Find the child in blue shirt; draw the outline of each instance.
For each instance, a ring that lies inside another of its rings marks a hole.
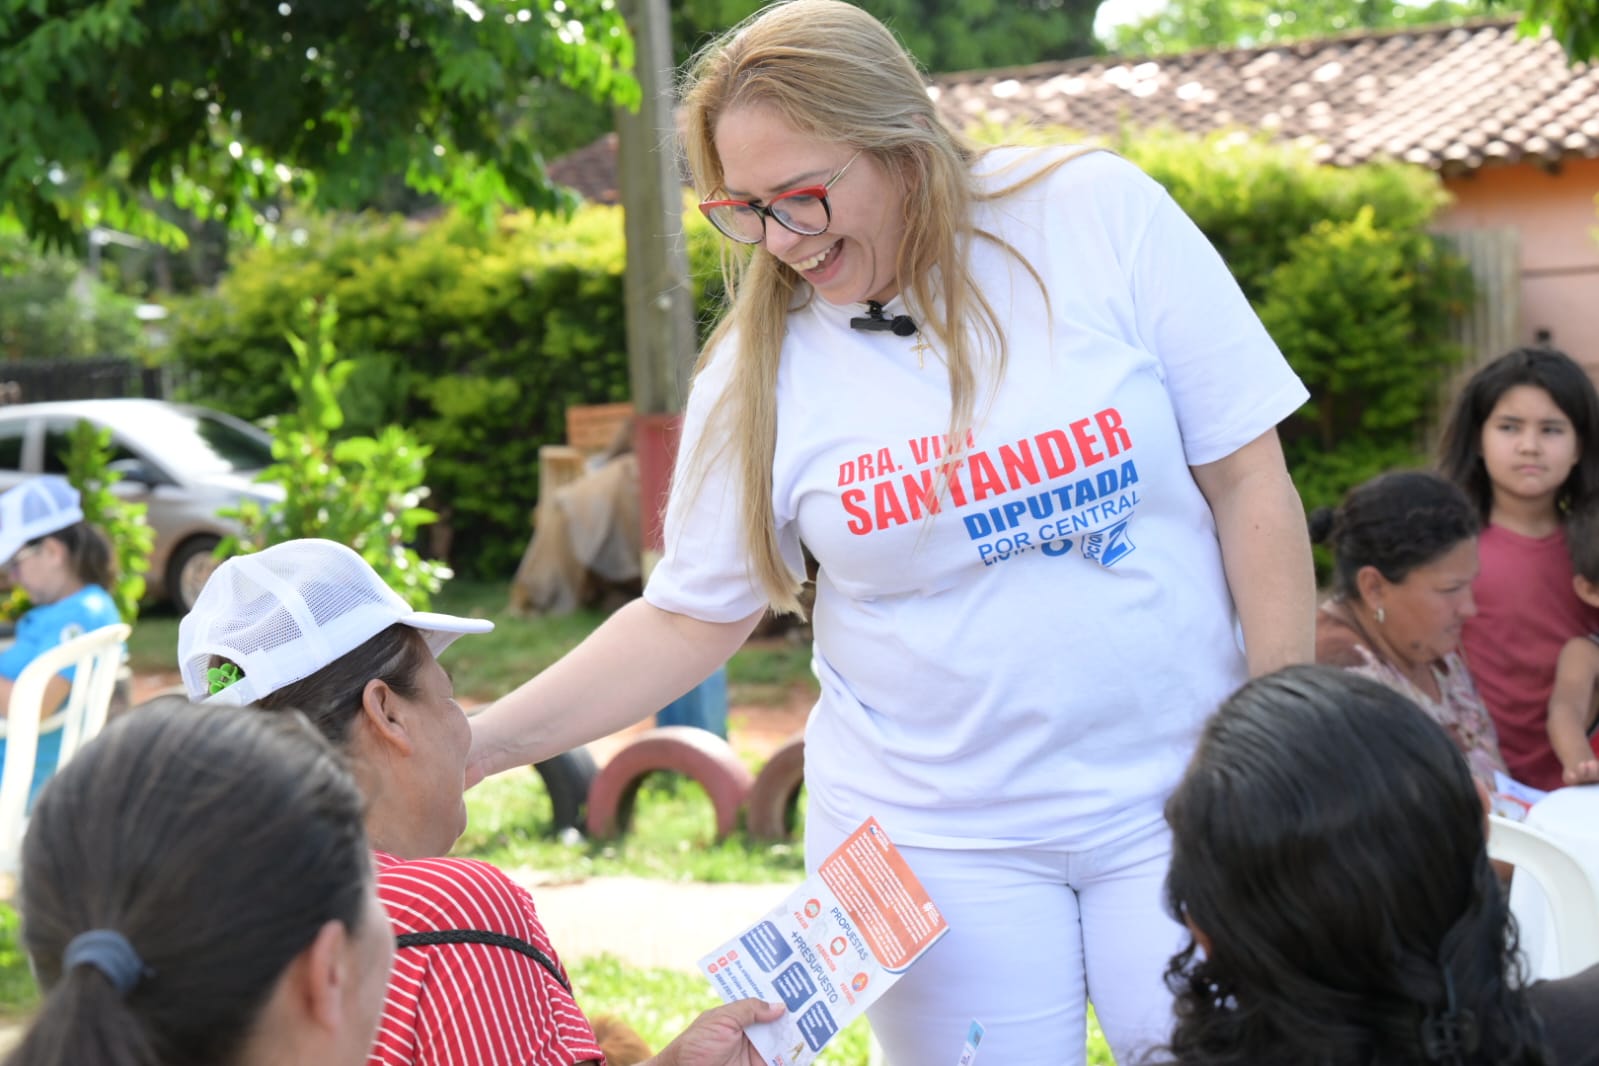
[[[0,493],[0,564],[8,568],[13,583],[21,586],[34,606],[18,619],[14,644],[0,652],[0,716],[6,713],[15,679],[32,660],[45,651],[75,637],[121,620],[107,587],[115,582],[115,558],[109,541],[98,528],[84,521],[78,492],[64,478],[43,475]],[[61,733],[43,722],[66,700],[75,670],[70,666],[47,684],[30,801],[58,764]],[[4,759],[5,739],[0,737],[0,764]]]

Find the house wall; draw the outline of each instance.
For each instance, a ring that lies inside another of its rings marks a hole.
[[[1520,234],[1521,309],[1518,331],[1522,343],[1532,343],[1539,329],[1551,330],[1554,345],[1575,357],[1599,383],[1599,232],[1599,159],[1577,159],[1564,162],[1554,174],[1529,164],[1488,167],[1466,176],[1444,180],[1456,202],[1435,221],[1435,228],[1445,231],[1490,227],[1514,227]]]

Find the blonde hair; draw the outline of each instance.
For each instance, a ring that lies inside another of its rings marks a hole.
[[[997,314],[976,285],[969,267],[969,244],[974,237],[995,243],[1013,253],[1043,290],[1042,278],[1005,241],[972,225],[973,204],[1007,195],[1054,171],[1052,165],[1002,189],[981,192],[972,167],[983,152],[941,120],[928,94],[921,70],[888,29],[864,10],[840,0],[786,0],[763,9],[699,52],[691,63],[680,93],[684,150],[700,197],[720,191],[724,174],[714,141],[717,123],[730,110],[755,105],[771,110],[800,134],[846,145],[874,158],[899,193],[905,232],[895,263],[895,283],[909,314],[939,343],[947,367],[951,401],[949,442],[964,441],[973,421],[979,367],[989,383],[1002,378],[1006,363],[1005,334]],[[716,449],[735,441],[743,447],[736,466],[743,499],[742,530],[752,576],[778,611],[799,611],[799,583],[782,559],[771,502],[777,426],[776,382],[786,317],[811,299],[810,287],[796,271],[760,247],[727,245],[722,258],[729,311],[707,340],[696,373],[731,333],[738,345],[717,432],[707,429],[687,467],[701,478]]]

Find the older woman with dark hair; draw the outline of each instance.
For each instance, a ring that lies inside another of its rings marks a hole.
[[[1346,668],[1393,688],[1411,699],[1452,736],[1478,779],[1493,791],[1495,772],[1506,771],[1493,724],[1458,650],[1464,621],[1475,613],[1471,587],[1478,570],[1476,513],[1462,491],[1444,478],[1420,470],[1383,474],[1351,490],[1336,510],[1322,509],[1310,515],[1312,540],[1331,545],[1334,558],[1333,595],[1316,613],[1316,658],[1319,663]]]
[[[1184,778],[1165,807],[1174,840],[1167,886],[1167,908],[1191,929],[1191,944],[1171,960],[1167,980],[1178,1000],[1168,1060],[1183,1066],[1268,1063],[1279,1066],[1391,1066],[1438,1063],[1448,1066],[1537,1066],[1594,1063],[1599,1052],[1599,1022],[1590,1006],[1599,992],[1599,967],[1563,981],[1521,987],[1514,926],[1486,851],[1484,797],[1457,750],[1411,701],[1387,686],[1330,667],[1301,665],[1254,680],[1235,693],[1210,720]]]
[[[179,628],[179,660],[190,694],[209,703],[260,708],[249,713],[303,713],[344,755],[367,803],[365,824],[375,857],[377,890],[399,941],[371,1066],[475,1066],[490,1063],[560,1066],[606,1060],[527,890],[492,865],[446,855],[467,824],[463,790],[471,727],[436,656],[459,635],[492,629],[489,621],[413,611],[354,550],[329,540],[293,540],[219,565]],[[651,1066],[759,1066],[759,1055],[744,1037],[743,1026],[779,1017],[782,1007],[746,1000],[707,1011],[650,1062]]]

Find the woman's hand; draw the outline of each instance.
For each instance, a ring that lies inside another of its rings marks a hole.
[[[770,1004],[757,999],[746,999],[708,1010],[700,1015],[687,1030],[642,1066],[765,1066],[764,1060],[745,1036],[744,1029],[752,1024],[775,1021],[786,1009],[780,1004]]]
[[[1586,759],[1567,766],[1563,771],[1562,777],[1565,785],[1572,786],[1599,783],[1599,760],[1593,759]]]

